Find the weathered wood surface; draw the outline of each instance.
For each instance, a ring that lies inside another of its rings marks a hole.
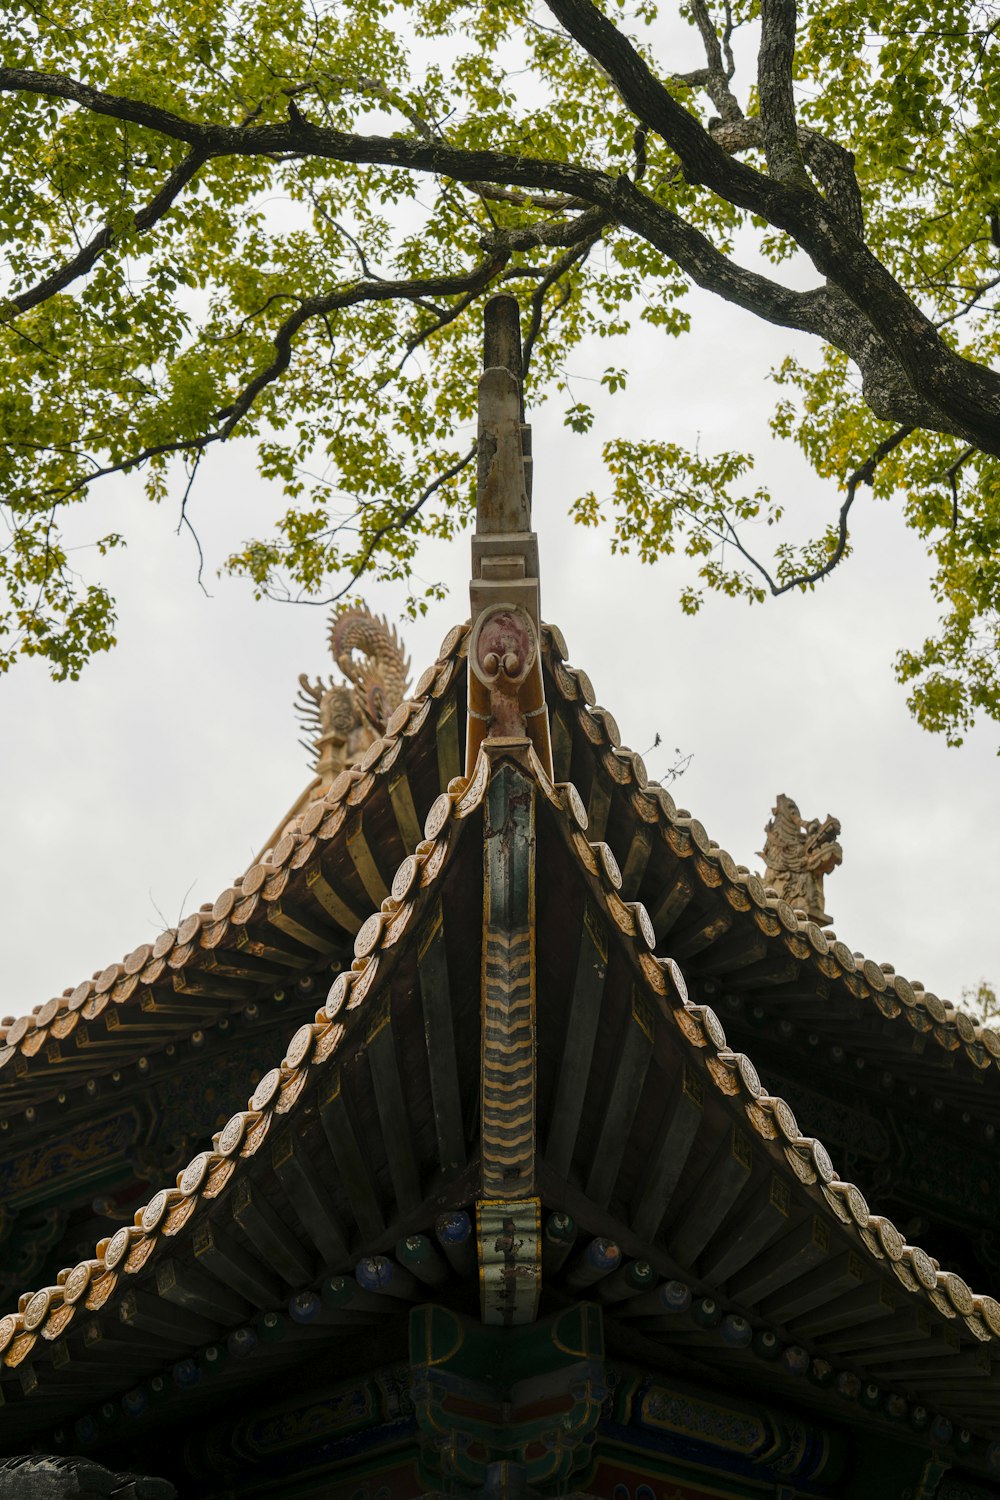
[[[466,1148],[448,969],[442,908],[438,902],[418,940],[418,965],[426,1044],[440,1163],[445,1172],[460,1170],[466,1162]]]
[[[608,959],[608,938],[598,918],[585,906],[580,930],[574,987],[545,1149],[546,1162],[554,1173],[568,1178],[584,1107],[600,1016]]]

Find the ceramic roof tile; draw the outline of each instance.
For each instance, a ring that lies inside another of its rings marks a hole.
[[[57,1049],[49,1057],[45,1045],[52,1028],[66,1011],[83,1013],[86,1020],[95,1021],[108,1006],[139,1005],[144,989],[166,983],[176,987],[188,973],[198,974],[212,950],[231,946],[238,931],[266,923],[270,909],[278,903],[291,876],[337,837],[344,825],[347,811],[362,810],[380,779],[390,774],[404,742],[420,733],[434,704],[454,684],[465,649],[467,623],[449,630],[436,662],[424,673],[416,695],[395,709],[385,735],[370,746],[361,765],[342,772],[326,793],[308,805],[300,816],[298,832],[290,833],[213,902],[186,916],[178,927],[162,932],[152,945],[142,944],[120,962],[110,964],[60,999],[12,1021],[0,1041],[0,1099],[14,1078],[18,1094],[31,1090],[14,1065],[15,1059],[32,1060],[42,1087],[57,1074],[62,1055]],[[341,899],[327,919],[352,925],[355,920],[350,903]],[[55,1031],[55,1040],[67,1040],[76,1024]],[[102,1066],[95,1050],[94,1068]]]
[[[677,1027],[687,1045],[704,1053],[707,1069],[718,1092],[739,1103],[754,1132],[773,1150],[778,1149],[799,1182],[817,1194],[842,1224],[853,1232],[857,1248],[872,1262],[888,1262],[904,1286],[940,1316],[950,1319],[959,1316],[977,1341],[1000,1347],[1000,1305],[990,1297],[972,1293],[955,1273],[940,1270],[937,1263],[921,1249],[906,1245],[899,1231],[888,1219],[871,1213],[861,1191],[851,1183],[841,1181],[823,1142],[801,1135],[790,1106],[781,1098],[767,1096],[750,1058],[729,1049],[723,1025],[711,1007],[690,1001],[680,967],[670,958],[652,958],[643,929],[649,918],[638,902],[632,926],[623,919],[612,873],[601,855],[599,844],[588,844],[567,818],[567,809],[582,805],[575,787],[553,785],[533,757],[534,772],[549,801],[567,824],[566,843],[600,890],[606,913],[625,941],[632,945],[635,964],[660,1009]],[[921,1267],[916,1277],[900,1275],[899,1267]]]
[[[177,1175],[175,1187],[161,1188],[136,1212],[132,1221],[99,1241],[94,1256],[60,1272],[56,1286],[21,1294],[17,1311],[0,1319],[0,1366],[17,1369],[31,1353],[46,1355],[73,1323],[71,1308],[96,1312],[126,1287],[121,1278],[139,1274],[163,1246],[197,1217],[199,1202],[215,1200],[239,1172],[239,1164],[258,1154],[276,1118],[289,1113],[299,1101],[311,1067],[327,1063],[338,1051],[373,988],[382,957],[406,932],[417,910],[417,898],[430,890],[443,874],[455,824],[472,814],[483,800],[487,777],[481,774],[469,781],[459,777],[434,803],[427,817],[426,836],[414,853],[405,857],[393,879],[393,893],[358,931],[352,968],[338,975],[314,1021],[299,1027],[288,1043],[281,1063],[259,1079],[244,1111],[238,1111],[212,1139],[212,1149],[199,1151]]]
[[[752,911],[756,925],[769,940],[778,940],[790,955],[812,966],[825,979],[844,983],[857,998],[869,1001],[886,1019],[904,1019],[914,1029],[926,1031],[944,1051],[959,1051],[978,1070],[1000,1065],[1000,1033],[896,973],[891,965],[881,965],[828,936],[812,921],[766,890],[759,878],[742,869],[686,809],[678,810],[670,791],[648,780],[642,758],[621,746],[617,725],[611,714],[598,706],[588,675],[567,664],[564,638],[552,625],[543,626],[543,641],[547,669],[565,704],[570,705],[585,738],[598,752],[607,751],[627,774],[632,787],[631,804],[638,817],[658,827],[673,853],[689,859],[704,889],[718,889],[734,911]]]

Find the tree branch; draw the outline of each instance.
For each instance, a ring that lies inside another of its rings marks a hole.
[[[876,389],[882,398],[875,414],[952,433],[990,453],[1000,454],[1000,374],[955,354],[940,338],[933,325],[833,208],[815,193],[776,181],[736,160],[666,91],[628,40],[587,0],[547,0],[550,9],[608,72],[629,108],[679,154],[686,176],[791,234],[840,295],[799,294],[744,271],[723,271],[725,260],[699,232],[619,178],[577,164],[486,150],[465,151],[437,141],[362,136],[313,125],[270,124],[245,128],[197,123],[151,105],[105,93],[65,77],[17,69],[0,69],[0,90],[20,90],[72,100],[99,114],[130,120],[199,148],[206,156],[263,155],[277,159],[310,156],[435,174],[468,183],[488,181],[581,197],[672,254],[685,271],[688,267],[669,242],[699,254],[688,259],[712,260],[716,283],[701,281],[726,297],[730,286],[738,293],[732,300],[786,326],[804,328],[848,350],[866,376],[866,389]],[[874,384],[865,367],[865,359],[878,361],[880,378]]]
[[[743,118],[743,111],[730,86],[730,81],[733,75],[732,53],[728,51],[727,62],[724,66],[722,48],[716,28],[711,19],[705,0],[690,0],[690,10],[701,36],[706,56],[707,67],[699,77],[698,85],[704,88],[724,122]],[[727,50],[728,46],[728,35],[731,31],[731,18],[727,10]],[[695,75],[688,75],[688,81]]]
[[[932,323],[834,209],[812,191],[760,174],[729,155],[668,92],[626,37],[588,0],[546,0],[547,6],[568,31],[607,72],[627,106],[677,153],[688,182],[703,184],[736,206],[757,214],[792,235],[822,273],[859,308],[919,399],[938,409],[936,427],[962,435],[989,453],[1000,454],[1000,374],[953,353],[940,338]]]
[[[872,485],[877,467],[913,432],[913,427],[900,427],[878,445],[863,463],[848,477],[846,493],[838,518],[837,541],[827,561],[813,571],[795,575],[778,585],[769,571],[742,543],[732,523],[727,521],[727,538],[767,584],[772,597],[778,597],[796,588],[804,589],[814,585],[832,572],[844,557],[848,539],[848,519],[860,483]]]
[[[78,254],[32,288],[7,299],[21,314],[64,290],[76,280],[90,271],[102,254],[121,237],[109,221],[80,250]],[[208,158],[195,148],[173,170],[160,190],[145,207],[133,215],[133,231],[141,233],[148,231],[164,216],[184,187],[190,182]]]
[[[262,391],[279,379],[290,363],[295,335],[307,321],[360,303],[399,300],[413,301],[420,296],[448,296],[484,290],[502,270],[508,257],[501,252],[497,252],[467,274],[406,281],[382,281],[355,284],[331,293],[302,300],[299,306],[279,327],[273,336],[274,358],[250,380],[234,403],[215,414],[216,427],[195,437],[170,440],[146,447],[115,463],[94,467],[92,471],[61,489],[55,498],[65,500],[98,479],[117,473],[126,473],[152,460],[182,453],[198,455],[212,445],[231,437]],[[0,448],[6,444],[0,435]]]
[[[280,602],[312,605],[324,607],[337,602],[348,594],[363,575],[382,537],[393,532],[404,530],[419,513],[432,495],[463,471],[476,456],[478,445],[474,442],[464,455],[427,485],[414,502],[372,532],[346,583],[335,593],[322,599],[299,597],[294,599],[282,597],[266,591],[268,597]]]
[[[220,439],[228,438],[261,392],[286,370],[290,362],[295,334],[310,319],[365,302],[412,300],[418,296],[444,296],[481,291],[499,274],[509,257],[503,250],[496,250],[477,268],[467,274],[403,281],[376,280],[369,283],[358,283],[328,294],[303,299],[299,306],[279,327],[273,337],[275,355],[272,361],[249,382],[235,403],[216,414],[216,420],[224,423],[217,434]]]
[[[542,327],[545,299],[548,292],[573,266],[584,261],[600,236],[600,227],[586,241],[570,248],[553,263],[534,291],[531,300],[529,324],[522,345],[522,379],[526,378],[535,343]]]
[[[798,143],[805,160],[822,188],[827,200],[845,222],[861,237],[864,231],[862,198],[854,168],[855,157],[851,151],[809,127],[797,125]],[[763,130],[760,115],[735,121],[710,123],[709,130],[714,140],[730,153],[763,147]]]
[[[758,56],[758,91],[764,150],[769,173],[776,181],[811,191],[797,136],[792,78],[797,17],[795,0],[761,0],[761,38]]]

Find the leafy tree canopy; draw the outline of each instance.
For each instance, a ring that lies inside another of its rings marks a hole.
[[[451,535],[469,515],[472,465],[456,436],[472,420],[482,299],[502,286],[526,307],[525,378],[535,394],[562,392],[568,426],[586,430],[594,415],[565,389],[565,358],[588,335],[623,335],[644,321],[666,339],[688,331],[687,292],[693,282],[778,326],[815,336],[815,358],[782,363],[774,430],[797,444],[830,487],[832,524],[804,548],[781,539],[782,498],[751,482],[752,454],[698,454],[657,436],[606,444],[607,480],[575,505],[578,520],[612,526],[614,544],[651,560],[679,549],[691,559],[682,602],[695,611],[706,588],[750,598],[815,585],[849,550],[849,512],[859,488],[896,496],[931,554],[941,631],[897,658],[918,720],[958,741],[977,713],[1000,718],[997,605],[1000,598],[1000,154],[1000,21],[974,0],[688,0],[677,10],[647,0],[311,0],[21,0],[0,23],[0,139],[3,149],[0,416],[4,669],[21,653],[47,656],[55,676],[77,676],[88,655],[113,643],[114,601],[73,573],[60,537],[60,515],[105,474],[136,471],[151,499],[194,482],[202,456],[233,437],[256,441],[260,470],[283,497],[273,534],[243,545],[229,561],[263,595],[347,591],[364,576],[407,579],[421,537]],[[785,263],[799,250],[814,268],[806,290]],[[603,383],[621,390],[628,373],[611,362]],[[749,534],[777,539],[768,557],[757,554]]]

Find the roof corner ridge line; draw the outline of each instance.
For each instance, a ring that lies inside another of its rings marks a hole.
[[[599,845],[589,844],[579,829],[572,829],[572,796],[553,788],[546,799],[555,810],[572,855],[589,877],[586,887],[604,909],[605,919],[635,959],[635,966],[664,1016],[675,1023],[688,1045],[706,1053],[704,1066],[721,1095],[739,1099],[749,1123],[761,1140],[779,1145],[789,1169],[803,1187],[820,1193],[841,1224],[853,1231],[870,1262],[887,1262],[904,1289],[924,1298],[942,1318],[974,1318],[981,1327],[968,1326],[974,1338],[1000,1344],[1000,1304],[986,1294],[975,1294],[956,1273],[943,1271],[921,1247],[907,1245],[901,1233],[887,1216],[872,1213],[860,1189],[839,1177],[824,1141],[802,1135],[790,1106],[781,1097],[767,1095],[750,1056],[729,1047],[722,1023],[710,1006],[690,1001],[678,964],[668,957],[658,958],[647,948],[647,940],[637,921],[632,931],[617,917],[613,902],[624,908],[615,890],[613,874],[599,856]],[[909,1271],[910,1262],[936,1270],[933,1286]],[[777,1128],[773,1136],[757,1115],[771,1115]]]
[[[73,1313],[46,1333],[47,1320],[66,1305],[98,1310],[87,1292],[91,1284],[106,1275],[109,1279],[102,1288],[100,1308],[126,1292],[120,1273],[144,1270],[159,1249],[165,1228],[173,1234],[188,1226],[202,1200],[216,1199],[232,1183],[239,1159],[251,1159],[262,1146],[276,1116],[289,1113],[302,1095],[310,1065],[331,1063],[346,1037],[356,1029],[364,1003],[386,972],[379,967],[383,949],[394,948],[440,880],[456,844],[454,835],[483,802],[489,778],[489,759],[484,754],[473,778],[457,777],[432,804],[425,821],[424,838],[414,853],[405,856],[393,877],[391,893],[365,921],[355,937],[355,961],[334,979],[325,1003],[311,1022],[301,1023],[287,1043],[281,1063],[263,1075],[243,1108],[176,1174],[175,1185],[161,1187],[134,1212],[132,1224],[123,1224],[98,1242],[94,1255],[59,1273],[58,1285],[21,1293],[18,1312],[0,1318],[0,1368],[22,1364],[41,1336],[46,1353],[72,1328]],[[31,1327],[26,1325],[25,1311],[32,1307]],[[21,1343],[26,1334],[31,1346]]]
[[[769,893],[761,878],[737,863],[724,847],[711,839],[701,823],[676,805],[670,791],[651,779],[644,785],[635,785],[634,794],[645,799],[656,812],[645,821],[685,834],[698,855],[718,866],[727,885],[741,887],[757,910],[770,914],[782,930],[773,936],[806,942],[810,950],[804,962],[837,966],[833,982],[853,982],[864,987],[856,996],[876,1008],[884,1018],[895,1021],[905,1014],[913,1027],[932,1033],[935,1043],[946,1051],[960,1050],[976,1072],[1000,1071],[1000,1031],[978,1021],[953,1002],[940,999],[935,993],[897,973],[891,964],[878,963],[852,950],[832,933],[827,933],[810,918],[801,916],[783,899]],[[571,706],[593,726],[601,725],[600,744],[595,739],[596,727],[581,737],[588,753],[599,757],[606,741],[612,752],[617,748],[604,720],[612,715],[597,704],[587,673],[567,663],[562,636],[553,650],[552,626],[546,624],[541,637],[546,666],[563,702]],[[586,693],[577,682],[578,676],[586,682]],[[626,752],[642,765],[642,758],[630,751]],[[828,980],[831,976],[820,968],[819,973]]]
[[[289,829],[287,816],[278,827],[285,831],[264,854],[272,857],[256,860],[209,903],[185,916],[177,926],[164,932],[152,943],[143,943],[75,987],[14,1021],[0,1036],[0,1078],[7,1082],[2,1070],[20,1055],[33,1067],[26,1080],[50,1091],[57,1087],[63,1048],[46,1045],[49,1040],[66,1041],[76,1020],[94,1020],[107,1006],[139,1005],[146,990],[158,980],[143,977],[153,960],[164,960],[176,977],[191,967],[197,969],[202,955],[221,946],[235,909],[247,894],[247,879],[268,903],[271,898],[266,881],[286,866],[297,868],[307,860],[306,841],[325,842],[336,833],[337,814],[354,791],[351,809],[356,812],[372,793],[376,778],[394,768],[384,765],[395,744],[404,742],[422,729],[425,717],[456,682],[470,627],[467,620],[451,627],[442,641],[436,659],[426,671],[425,691],[403,701],[391,716],[399,721],[374,742],[361,763],[345,770],[325,791],[302,806],[296,803],[298,828]],[[93,1057],[95,1073],[119,1064],[120,1059]],[[31,1093],[18,1107],[37,1106],[44,1098]],[[30,1057],[22,1045],[30,1038]],[[368,779],[359,797],[356,788]],[[141,1045],[149,1051],[148,1038]]]

